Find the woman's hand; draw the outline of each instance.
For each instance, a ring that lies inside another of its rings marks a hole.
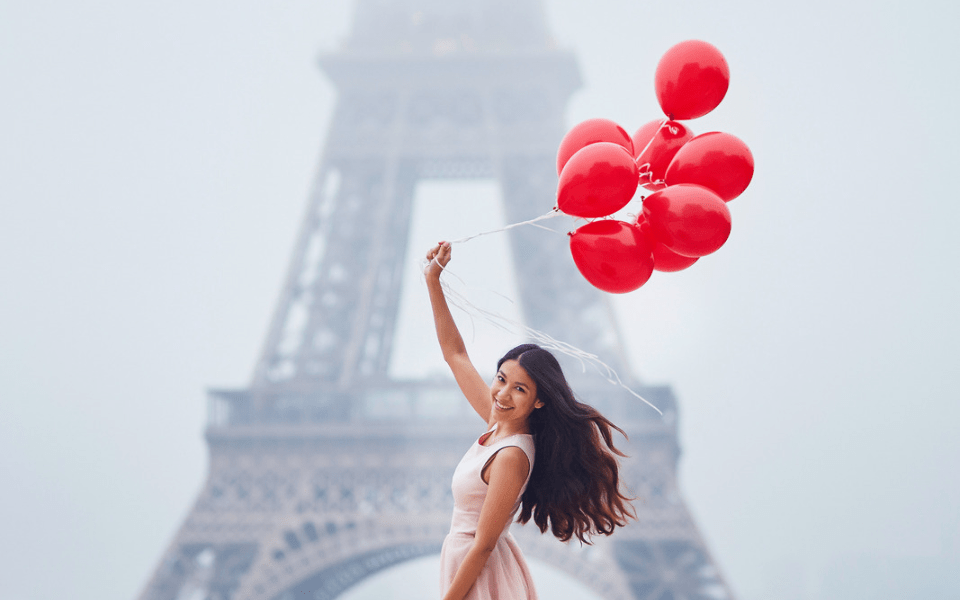
[[[501,534],[512,519],[514,506],[526,479],[530,466],[529,460],[524,452],[518,447],[509,446],[495,453],[488,468],[489,480],[487,493],[484,499],[473,543],[458,568],[449,588],[444,596],[444,600],[462,600],[476,582],[497,544]]]
[[[424,269],[424,274],[429,277],[438,277],[451,259],[451,245],[447,242],[441,242],[427,252],[426,259],[430,262]]]

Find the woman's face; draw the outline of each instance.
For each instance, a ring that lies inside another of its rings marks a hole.
[[[491,389],[493,400],[493,411],[498,422],[512,422],[524,428],[527,420],[532,412],[544,405],[537,398],[537,390],[534,382],[516,360],[508,360],[503,363],[495,376]]]

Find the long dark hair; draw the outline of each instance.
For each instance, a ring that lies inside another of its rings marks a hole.
[[[624,432],[592,407],[577,401],[555,357],[548,351],[534,344],[523,344],[507,352],[497,363],[498,370],[505,361],[516,360],[535,383],[537,398],[544,404],[529,416],[529,426],[534,439],[536,455],[529,482],[522,498],[518,522],[526,523],[532,518],[542,533],[549,527],[555,537],[565,542],[574,537],[587,544],[591,534],[612,534],[615,528],[624,526],[629,518],[636,518],[628,499],[620,489],[618,456],[626,456],[613,444],[612,431]]]

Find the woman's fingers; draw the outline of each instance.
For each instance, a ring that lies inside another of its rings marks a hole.
[[[449,261],[451,257],[451,248],[450,244],[445,242],[441,242],[437,259],[442,265],[446,265]]]
[[[435,263],[442,269],[449,261],[451,257],[451,246],[448,242],[442,241],[437,245],[430,249],[426,254],[426,258],[429,263],[425,268],[425,273],[429,272],[433,263]]]

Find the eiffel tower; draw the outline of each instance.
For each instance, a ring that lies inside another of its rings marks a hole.
[[[338,102],[281,297],[249,388],[210,391],[208,428],[209,474],[201,493],[139,598],[143,600],[329,600],[375,573],[403,561],[438,552],[452,513],[450,478],[459,458],[483,425],[452,408],[464,403],[451,380],[396,381],[389,373],[415,185],[426,179],[492,179],[499,183],[508,221],[517,222],[543,214],[555,204],[555,153],[564,129],[564,104],[581,82],[575,58],[552,43],[539,0],[357,0],[352,35],[339,52],[321,58],[321,66],[338,89]],[[604,296],[584,282],[568,256],[565,237],[521,227],[508,234],[525,324],[595,353],[664,412],[662,418],[621,389],[566,364],[574,389],[628,432],[624,478],[637,503],[638,521],[589,547],[560,543],[530,526],[513,528],[527,556],[551,564],[610,600],[699,600],[733,598],[678,492],[676,470],[679,453],[676,403],[669,387],[644,386],[634,380],[624,360],[615,323]]]

